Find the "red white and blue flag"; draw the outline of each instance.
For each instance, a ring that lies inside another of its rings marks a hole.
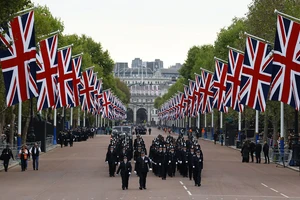
[[[103,91],[103,105],[102,103],[103,110],[102,117],[105,118],[110,118],[112,110],[111,103],[111,92],[108,88],[108,90]]]
[[[89,112],[93,110],[91,109],[94,108],[94,92],[95,88],[94,83],[94,76],[93,69],[91,68],[89,69],[88,69],[82,73],[80,92],[79,90],[80,95],[81,109]]]
[[[72,65],[71,60],[71,56],[72,52],[71,47],[67,47],[60,50],[58,52],[58,75],[57,82],[56,103],[56,108],[58,108],[68,106],[74,104],[73,85]]]
[[[241,73],[242,65],[243,65],[244,55],[232,49],[229,49],[228,63],[227,80],[226,86],[225,101],[225,106],[230,107],[239,112],[243,112],[244,106],[240,103],[240,99],[239,95],[240,91]]]
[[[196,83],[195,88],[194,95],[196,99],[195,102],[196,100],[195,104],[196,114],[197,116],[200,112],[200,108],[202,101],[203,94],[202,96],[201,91],[201,81],[202,83],[201,79],[202,81],[201,75],[197,74],[195,74],[195,85]]]
[[[36,56],[38,69],[36,73],[36,78],[37,84],[39,91],[39,95],[37,99],[37,110],[41,110],[45,108],[51,108],[55,106],[56,98],[57,73],[58,69],[57,58],[58,35],[53,36],[39,42],[39,52]]]
[[[228,112],[228,108],[225,105],[225,101],[226,83],[227,77],[228,65],[220,60],[219,59],[215,59],[215,72],[213,77],[214,83],[213,88],[214,94],[214,98],[213,105],[215,109],[216,107],[219,111],[227,113]]]
[[[102,102],[103,104],[102,98],[103,94],[102,93],[103,88],[102,90],[102,79],[98,79],[95,86],[95,105],[97,110],[97,114],[100,114],[102,110]]]
[[[286,18],[278,14],[277,19],[277,25],[274,50],[272,83],[270,90],[270,100],[280,101],[291,106],[297,110],[299,110],[300,104],[300,24],[296,22]]]
[[[263,112],[265,111],[267,97],[269,91],[272,73],[272,54],[270,45],[258,40],[251,37],[247,37],[246,42],[245,54],[244,59],[242,70],[240,94],[240,103],[248,106],[256,110]]]
[[[197,115],[196,104],[196,99],[197,101],[196,97],[194,93],[196,88],[196,84],[195,81],[191,80],[189,80],[189,95],[188,97],[190,105],[189,106],[189,114],[191,117],[195,117]]]
[[[71,107],[76,107],[80,105],[80,99],[79,88],[81,84],[81,72],[82,56],[80,55],[72,58],[72,70],[73,88],[73,92],[74,104],[71,105]]]
[[[202,99],[199,110],[200,110],[202,114],[206,113],[210,113],[212,111],[214,94],[213,89],[214,82],[213,77],[213,75],[203,70],[202,71],[201,78],[202,80],[200,86],[200,93],[202,97]]]
[[[34,28],[34,12],[30,10],[30,12],[23,14],[12,19],[8,24],[6,29],[0,28],[0,58],[6,92],[6,100],[7,106],[11,106],[18,103],[29,99],[38,96],[38,88],[36,84],[36,72],[37,68],[36,59],[36,52]]]

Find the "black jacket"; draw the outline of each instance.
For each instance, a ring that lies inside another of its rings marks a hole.
[[[112,151],[112,152],[109,150],[106,155],[106,157],[105,161],[107,161],[109,163],[117,163],[118,161],[117,156],[115,152],[116,151]]]
[[[131,163],[127,161],[126,163],[123,161],[122,161],[119,166],[117,171],[117,175],[121,170],[121,175],[129,175],[129,171],[131,174],[132,168]]]
[[[264,153],[268,153],[269,151],[269,146],[266,142],[263,146],[263,151]]]
[[[196,156],[193,157],[193,167],[196,171],[197,170],[203,169],[203,155],[201,150],[200,157],[199,158]]]
[[[258,143],[259,144],[256,144],[255,148],[255,152],[256,154],[260,154],[262,150],[262,145]]]
[[[5,148],[5,150],[4,148],[1,155],[3,156],[0,156],[4,159],[2,160],[9,160],[10,158],[14,159],[14,157],[11,149],[7,148],[9,149]]]
[[[149,168],[151,168],[151,162],[149,158],[145,156],[144,159],[141,157],[137,158],[135,166],[135,171],[136,171],[138,175],[142,172],[149,172]]]

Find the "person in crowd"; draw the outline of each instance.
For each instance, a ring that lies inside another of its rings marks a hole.
[[[27,169],[27,161],[29,157],[29,152],[25,145],[23,145],[19,152],[19,156],[21,160],[21,170],[24,171]]]
[[[249,145],[251,158],[251,162],[254,162],[254,154],[256,145],[255,144],[252,140]]]
[[[151,134],[151,128],[150,126],[148,130],[149,134],[150,136]]]
[[[128,189],[128,185],[130,174],[131,176],[132,167],[130,162],[128,162],[127,157],[125,154],[123,157],[123,161],[121,162],[119,166],[116,174],[118,175],[121,170],[122,186],[123,191],[124,189]]]
[[[193,177],[195,183],[195,187],[196,186],[200,187],[201,185],[201,175],[203,167],[203,154],[201,148],[197,150],[196,154],[197,155],[193,157],[193,172],[194,176]]]
[[[262,146],[259,142],[259,140],[257,140],[257,145],[256,143],[255,149],[256,163],[261,163],[261,156]]]
[[[64,142],[64,136],[62,131],[60,131],[59,136],[61,148],[63,148]]]
[[[33,170],[38,170],[39,164],[39,157],[41,150],[37,143],[34,144],[34,145],[29,151],[31,155],[32,159],[33,166]]]
[[[242,162],[247,162],[248,164],[249,160],[249,151],[250,147],[249,146],[249,142],[247,141],[245,141],[243,145],[241,150],[242,158]]]
[[[108,163],[109,167],[109,175],[110,177],[114,177],[115,175],[116,166],[118,162],[117,156],[115,151],[114,150],[114,146],[110,146],[110,148],[107,152],[105,162]]]
[[[139,188],[140,190],[145,189],[146,189],[146,184],[147,172],[148,174],[149,170],[152,170],[151,166],[151,162],[149,158],[146,156],[144,151],[142,151],[141,154],[142,155],[138,158],[137,159],[135,166],[135,171],[139,177],[139,183],[140,187]]]
[[[3,165],[6,173],[8,170],[9,160],[12,158],[14,161],[14,157],[12,151],[9,147],[9,145],[6,145],[6,146],[5,150],[4,148],[1,154],[1,160],[3,160]]]
[[[168,155],[168,174],[170,177],[174,177],[175,175],[176,170],[177,158],[173,147],[170,147],[170,151]]]
[[[214,144],[216,144],[218,135],[216,134],[218,133],[214,133]]]
[[[266,163],[270,164],[269,153],[269,146],[267,142],[268,141],[265,141],[263,147],[263,151],[265,159],[265,165]]]
[[[192,147],[191,146],[190,151],[188,154],[188,169],[189,179],[192,180],[193,174],[193,161],[195,156],[194,152],[194,148]]]

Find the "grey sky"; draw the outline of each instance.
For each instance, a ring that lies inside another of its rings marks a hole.
[[[77,0],[33,0],[33,2],[43,5],[47,5],[54,16],[60,18],[64,22],[66,34],[85,34],[92,37],[96,41],[101,43],[104,49],[108,49],[112,57],[115,62],[128,62],[130,66],[132,58],[139,57],[146,61],[151,61],[158,58],[164,61],[164,67],[168,67],[178,62],[183,63],[187,55],[188,49],[194,45],[213,44],[220,29],[231,24],[232,17],[244,17],[252,0],[163,0]]]

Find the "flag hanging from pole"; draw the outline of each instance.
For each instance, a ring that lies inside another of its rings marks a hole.
[[[92,109],[94,106],[94,97],[93,99],[94,93],[94,87],[93,80],[94,76],[93,69],[91,68],[89,69],[88,69],[82,73],[81,81],[80,94],[81,109],[87,111],[91,111],[91,107]]]
[[[249,36],[246,40],[246,46],[244,59],[242,69],[241,83],[240,87],[240,92],[241,104],[246,105],[256,110],[263,112],[265,111],[266,103],[267,98],[270,86],[272,71],[272,54],[270,45]]]
[[[228,108],[225,105],[225,101],[226,83],[227,77],[228,65],[220,60],[219,59],[215,59],[215,72],[213,76],[214,83],[213,88],[214,94],[214,98],[213,105],[215,109],[216,107],[219,111],[227,113],[228,112]]]
[[[34,10],[13,18],[8,24],[7,29],[0,28],[0,58],[6,92],[6,102],[7,106],[11,106],[29,99],[38,96],[38,88],[36,82],[36,73],[37,69],[36,58],[36,48],[35,44],[34,23]]]
[[[202,114],[209,113],[212,111],[214,94],[213,89],[214,84],[213,75],[203,70],[202,69],[200,88],[200,94],[202,95],[202,99],[199,110],[200,110]]]
[[[58,51],[58,74],[57,83],[56,104],[56,108],[58,108],[68,106],[74,104],[73,93],[73,77],[72,72],[71,55],[72,51],[71,47],[66,47],[61,50]]]
[[[82,56],[80,55],[78,56],[74,56],[76,57],[72,58],[72,70],[73,88],[73,94],[74,104],[71,105],[71,107],[76,107],[80,105],[79,90],[79,89],[81,82],[81,72]]]
[[[37,84],[39,91],[39,95],[37,99],[37,110],[39,111],[45,108],[51,108],[55,106],[56,99],[57,69],[58,71],[57,56],[58,35],[53,35],[55,36],[50,37],[39,42],[39,52],[36,56],[38,69],[36,74]]]
[[[284,17],[278,14],[277,19],[277,25],[275,41],[274,50],[273,67],[272,82],[270,90],[270,100],[280,101],[291,106],[297,110],[299,110],[300,104],[300,85],[299,87],[300,79],[300,24]]]

